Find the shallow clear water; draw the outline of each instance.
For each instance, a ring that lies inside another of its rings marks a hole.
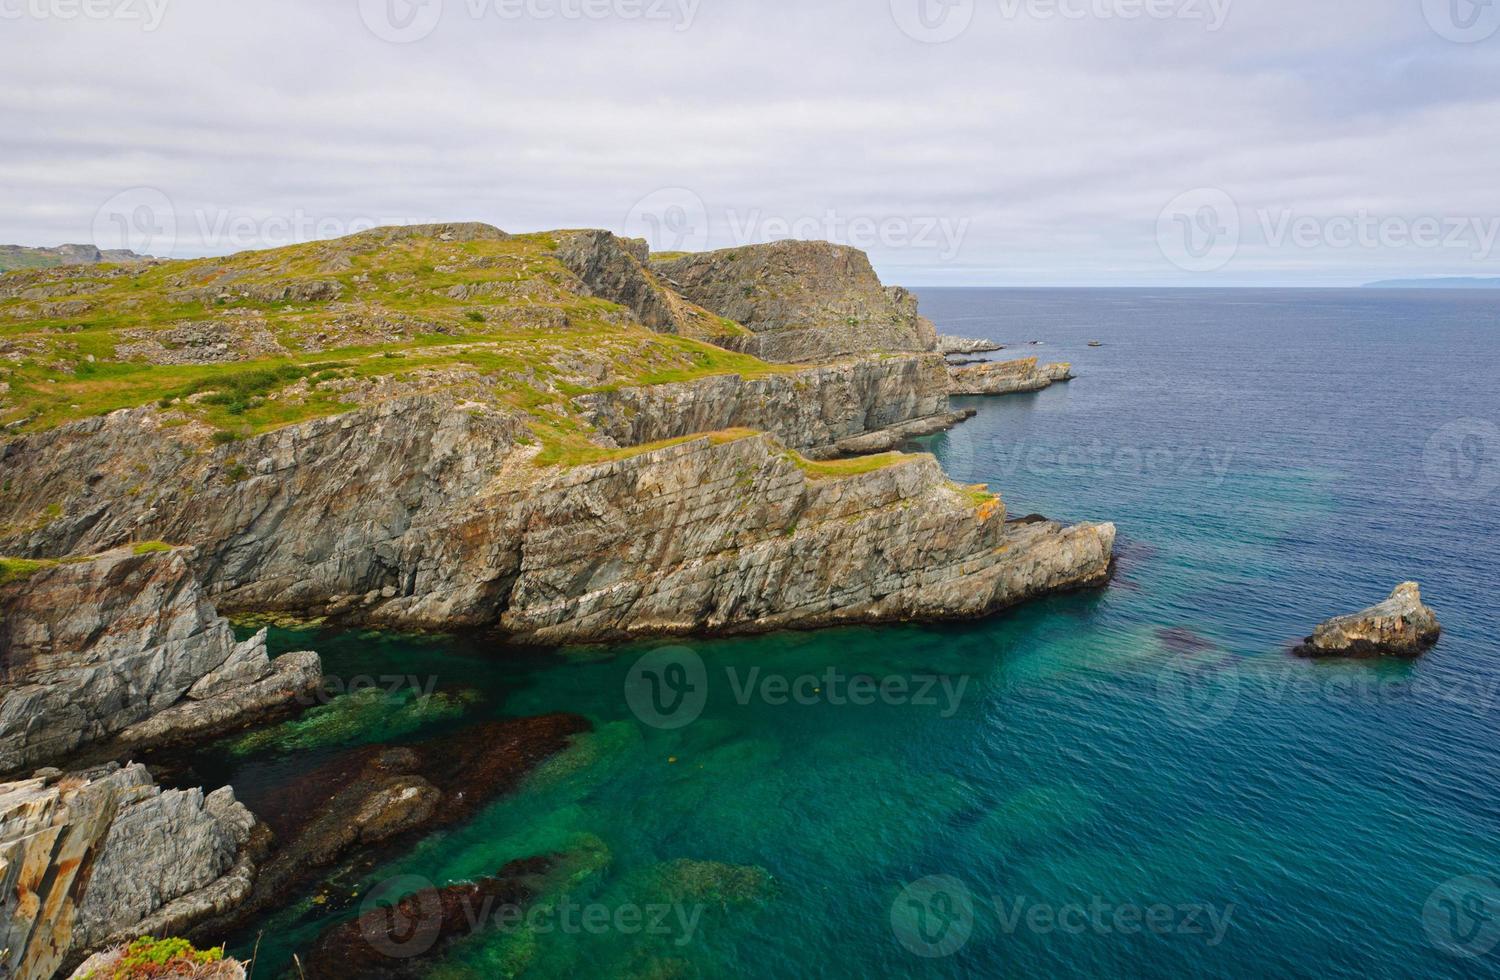
[[[1500,292],[925,290],[921,304],[943,331],[1003,340],[1009,355],[1073,361],[1078,379],[1034,395],[972,400],[980,416],[927,442],[958,480],[992,483],[1014,514],[1113,520],[1120,526],[1120,574],[1108,590],[1048,599],[979,624],[844,630],[685,644],[702,662],[708,697],[697,720],[673,730],[643,724],[626,693],[633,665],[658,644],[613,651],[521,652],[475,642],[354,633],[274,632],[279,649],[317,647],[335,677],[411,675],[395,694],[363,695],[358,716],[312,715],[269,742],[203,753],[198,771],[211,782],[232,781],[247,803],[354,742],[418,740],[476,719],[566,710],[590,717],[596,731],[469,824],[426,838],[409,853],[343,874],[361,893],[352,906],[310,894],[262,923],[261,963],[276,969],[393,878],[395,891],[486,875],[518,856],[571,853],[572,880],[546,900],[558,917],[474,935],[433,966],[433,976],[805,976],[1206,976],[1459,977],[1499,973],[1500,953],[1464,958],[1500,937],[1494,887],[1454,878],[1500,874],[1500,618],[1496,605],[1500,446],[1490,425],[1500,421]],[[1418,578],[1447,629],[1440,646],[1417,664],[1309,663],[1286,651],[1320,619],[1372,603],[1405,578]],[[841,698],[855,676],[909,685],[863,706]],[[565,925],[563,891],[572,903],[608,910],[603,929]],[[654,930],[615,913],[673,906]],[[784,677],[801,699],[771,687],[739,688]],[[413,700],[432,685],[444,702]]]

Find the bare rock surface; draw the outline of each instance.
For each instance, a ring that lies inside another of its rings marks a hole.
[[[111,767],[65,776],[57,774],[0,785],[0,914],[0,947],[11,976],[46,977],[92,951],[149,933],[168,934],[182,931],[198,919],[236,904],[247,893],[255,870],[246,851],[254,819],[226,787],[206,796],[199,790],[160,790],[142,766]]]
[[[0,772],[12,772],[43,761],[60,759],[89,744],[118,738],[142,747],[242,723],[318,683],[322,673],[316,654],[290,655],[272,663],[266,656],[264,633],[240,644],[199,586],[190,561],[191,549],[143,550],[125,547],[80,560],[48,563],[0,589],[0,765]]]
[[[948,335],[939,335],[936,339],[936,350],[940,353],[950,356],[959,355],[968,355],[998,351],[1004,349],[1002,344],[986,339],[970,338]]]
[[[1422,602],[1419,583],[1406,582],[1397,586],[1388,599],[1370,608],[1323,622],[1296,650],[1300,655],[1318,657],[1418,656],[1434,645],[1440,637],[1441,628],[1434,612]]]
[[[769,361],[788,362],[822,361],[872,352],[933,351],[937,343],[934,325],[918,313],[916,297],[903,288],[883,286],[863,251],[825,242],[787,241],[664,258],[652,262],[666,282],[688,299],[749,329],[754,335],[737,348]]]
[[[1040,365],[1035,357],[1004,361],[990,361],[958,366],[950,366],[950,393],[954,395],[998,395],[1042,390],[1057,382],[1071,380],[1071,365],[1067,363]]]

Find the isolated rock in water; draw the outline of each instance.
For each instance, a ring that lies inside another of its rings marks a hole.
[[[918,314],[916,297],[901,287],[884,287],[863,251],[826,242],[784,241],[695,254],[652,258],[653,266],[684,297],[755,332],[735,348],[773,362],[804,362],[881,352],[933,351],[936,345],[936,330],[931,322]]]
[[[1318,626],[1314,632],[1295,652],[1304,656],[1415,656],[1424,652],[1438,641],[1441,627],[1433,611],[1423,603],[1418,582],[1405,582],[1398,586],[1386,601],[1360,612],[1332,619]]]

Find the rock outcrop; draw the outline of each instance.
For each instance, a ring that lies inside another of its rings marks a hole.
[[[694,303],[744,326],[754,333],[735,348],[769,361],[784,362],[824,361],[863,353],[933,351],[937,334],[931,322],[917,312],[917,299],[904,288],[883,286],[863,251],[826,242],[786,241],[663,258],[652,264],[668,284]]]
[[[625,388],[580,396],[573,401],[583,416],[602,434],[622,446],[639,445],[696,433],[748,427],[769,433],[785,445],[814,458],[884,451],[906,438],[942,430],[964,419],[969,414],[949,410],[947,370],[940,356],[921,354],[860,359],[750,378],[722,375],[689,382]]]
[[[295,654],[269,660],[263,633],[240,643],[198,586],[188,550],[126,547],[80,560],[44,562],[0,588],[0,773],[65,758],[88,744],[110,740],[138,748],[215,733],[249,721],[317,686],[322,674],[316,654]]]
[[[0,950],[6,976],[45,978],[96,949],[147,934],[176,934],[203,917],[231,907],[248,892],[255,871],[248,847],[255,820],[226,787],[206,796],[199,790],[160,790],[141,765],[107,768],[65,777],[56,772],[0,786]]]
[[[969,338],[950,335],[939,335],[936,339],[936,351],[948,356],[959,355],[967,355],[997,351],[1004,349],[1002,344],[986,339]]]
[[[950,395],[995,395],[1039,391],[1057,382],[1071,380],[1071,365],[1066,363],[1039,365],[1036,357],[1006,361],[988,362],[959,366],[950,366]]]
[[[1439,640],[1441,628],[1434,612],[1422,602],[1419,583],[1407,582],[1397,586],[1387,600],[1365,610],[1325,621],[1295,650],[1299,655],[1313,657],[1364,657],[1387,656],[1410,657],[1421,655]]]

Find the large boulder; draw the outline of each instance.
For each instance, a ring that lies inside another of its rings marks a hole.
[[[1331,619],[1318,626],[1312,635],[1295,649],[1298,654],[1304,656],[1365,657],[1374,656],[1418,656],[1438,642],[1441,627],[1432,609],[1423,604],[1418,582],[1405,582],[1398,586],[1384,602],[1359,612]]]

